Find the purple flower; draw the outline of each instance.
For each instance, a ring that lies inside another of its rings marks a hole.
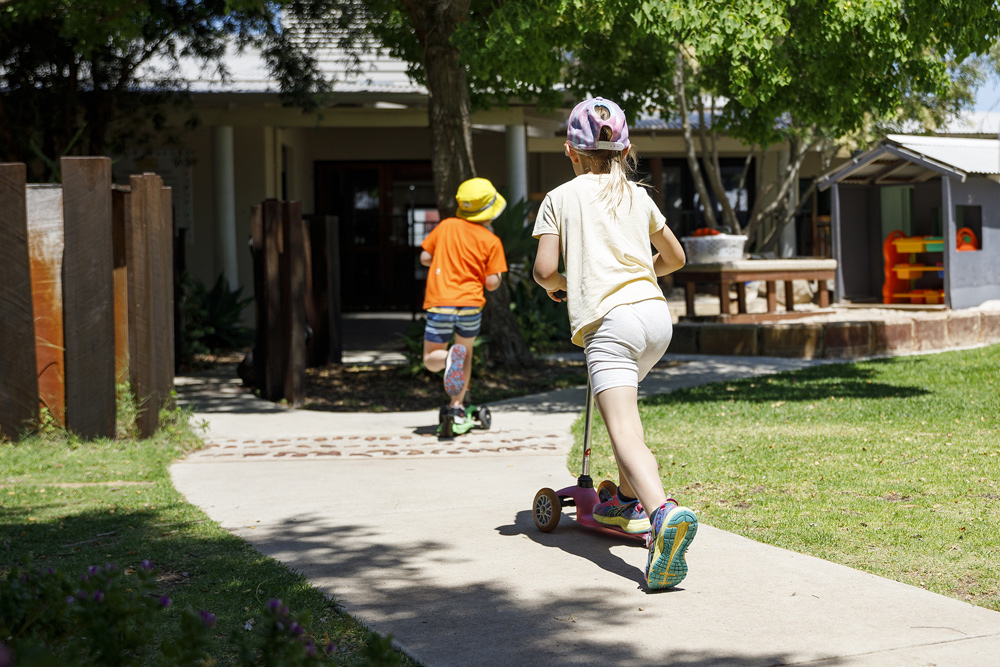
[[[100,569],[96,566],[92,566],[88,567],[88,574],[90,575],[94,575],[98,574],[99,570]]]
[[[305,640],[305,648],[307,656],[312,657],[316,656],[316,648],[312,640]]]
[[[72,596],[66,596],[65,600],[67,604],[72,604],[75,602],[75,598]]]
[[[273,612],[277,612],[281,608],[282,602],[281,600],[274,598],[269,600],[267,607],[269,611]]]
[[[83,600],[87,597],[87,593],[83,590],[82,589],[77,591],[76,595],[77,599],[78,599],[82,601]]]
[[[172,602],[170,598],[166,596],[160,596],[159,601],[160,605],[165,608],[171,606]]]
[[[105,595],[103,591],[99,590],[98,590],[93,593],[93,598],[96,602],[100,602],[104,599]]]
[[[328,655],[332,655],[339,650],[339,646],[332,641],[329,641],[325,647],[325,651]]]
[[[153,563],[147,559],[144,559],[141,563],[141,568],[146,571],[149,571],[153,569]]]
[[[301,625],[297,622],[293,621],[290,626],[290,632],[295,636],[299,636],[303,634],[304,630]]]
[[[199,615],[204,626],[208,628],[215,628],[217,621],[216,615],[209,612],[205,610],[200,610]]]

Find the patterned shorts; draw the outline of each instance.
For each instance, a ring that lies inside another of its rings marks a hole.
[[[482,320],[482,307],[439,307],[430,309],[426,312],[426,322],[424,336],[425,340],[438,343],[448,343],[451,338],[453,332],[459,336],[470,338],[477,336],[480,332]]]

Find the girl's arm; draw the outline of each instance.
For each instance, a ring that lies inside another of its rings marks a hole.
[[[420,263],[426,267],[430,267],[432,260],[432,254],[425,250],[421,250]]]
[[[499,288],[502,280],[502,273],[497,273],[486,276],[485,289],[488,291],[494,291]]]
[[[566,289],[566,278],[558,271],[560,247],[559,242],[559,236],[555,234],[542,234],[538,240],[538,248],[533,269],[533,276],[537,283],[545,289],[551,299],[558,302],[563,300],[554,296],[554,292]]]
[[[660,231],[651,235],[649,239],[658,252],[653,258],[654,271],[656,276],[662,276],[676,271],[685,265],[686,257],[682,246],[668,226],[664,225]]]

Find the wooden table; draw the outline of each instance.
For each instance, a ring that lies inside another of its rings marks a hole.
[[[830,307],[830,299],[826,281],[835,278],[837,261],[833,259],[804,258],[800,259],[750,260],[687,265],[673,275],[675,283],[685,285],[686,319],[694,318],[695,285],[707,283],[719,285],[720,319],[730,321],[749,321],[800,316],[814,313],[795,313],[794,308],[793,280],[818,280],[819,307],[824,308]],[[766,281],[767,312],[750,314],[746,311],[746,281]],[[785,313],[777,313],[776,283],[780,281],[784,283],[785,295]],[[737,290],[737,305],[738,315],[730,315],[730,286],[735,283]]]

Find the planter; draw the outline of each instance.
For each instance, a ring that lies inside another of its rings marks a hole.
[[[708,236],[684,237],[680,239],[685,251],[687,264],[700,264],[736,261],[744,258],[744,247],[748,237],[744,235],[716,234]]]

